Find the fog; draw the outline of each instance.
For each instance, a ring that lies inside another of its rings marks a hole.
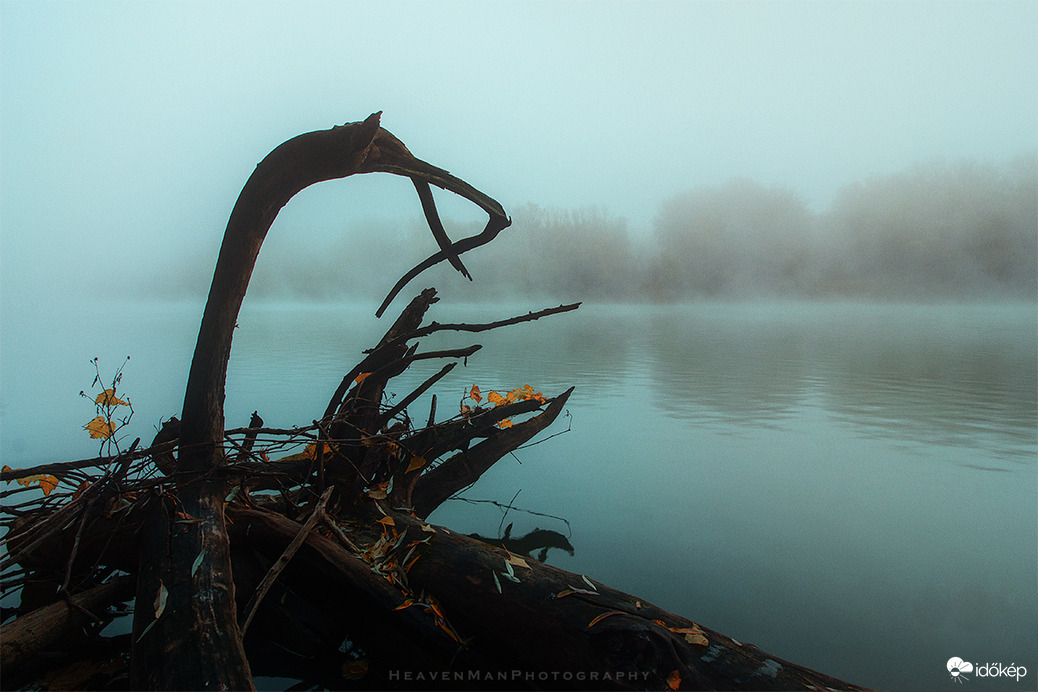
[[[1038,145],[1038,9],[1033,2],[743,2],[434,2],[430,3],[38,2],[3,0],[0,10],[0,309],[5,329],[18,329],[17,314],[50,302],[83,298],[203,296],[230,208],[256,162],[285,138],[385,111],[382,122],[418,156],[452,171],[502,202],[515,221],[498,242],[468,259],[476,282],[440,271],[420,280],[466,299],[517,297],[520,290],[576,299],[669,300],[766,294],[882,298],[1035,296],[1035,150]],[[434,250],[409,183],[393,176],[378,175],[321,184],[299,195],[281,212],[262,255],[250,295],[329,299],[381,296],[410,263]],[[445,194],[438,198],[453,238],[479,228],[480,214]]]
[[[815,213],[792,189],[742,178],[683,191],[661,202],[648,235],[632,233],[629,222],[603,207],[543,208],[531,203],[512,209],[513,225],[487,247],[474,251],[467,260],[476,280],[470,285],[444,264],[415,284],[439,286],[445,295],[461,301],[508,301],[526,297],[559,300],[670,302],[705,299],[852,299],[913,301],[952,300],[1032,300],[1038,293],[1038,197],[1035,193],[1037,157],[1031,153],[996,166],[967,161],[918,163],[896,174],[872,177],[839,190],[830,208]],[[296,239],[307,236],[307,221],[291,216],[280,223],[290,227],[272,237],[254,275],[249,293],[256,298],[305,301],[378,300],[403,268],[415,264],[435,248],[422,219],[363,220],[344,226],[341,235],[300,245]],[[107,289],[155,298],[203,298],[214,247],[151,263],[145,284],[135,276],[110,281]],[[459,237],[480,232],[481,222],[446,222]]]

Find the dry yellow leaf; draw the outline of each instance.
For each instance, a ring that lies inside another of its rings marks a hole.
[[[469,397],[478,403],[482,400],[481,394],[478,386],[474,385],[470,389]]]
[[[506,562],[510,563],[513,565],[523,567],[530,569],[528,563],[523,559],[514,555],[510,555]]]
[[[489,403],[493,403],[498,406],[506,402],[505,397],[495,391],[491,391],[487,396],[487,400]]]
[[[513,426],[513,422],[509,419],[502,419],[497,424],[499,428],[504,429],[509,428]]]
[[[91,438],[95,438],[106,439],[111,437],[114,432],[115,425],[103,416],[97,416],[83,428],[89,432]]]
[[[406,470],[406,474],[419,469],[420,469],[426,465],[426,461],[424,457],[418,456],[413,456]]]
[[[385,525],[383,526],[391,527],[395,526],[395,522],[393,518],[389,516],[385,516],[380,519],[376,522]]]
[[[24,487],[28,487],[37,482],[46,496],[58,485],[59,479],[52,475],[35,474],[35,475],[25,476],[16,480],[18,484]],[[5,470],[13,470],[8,467],[4,467]]]
[[[45,496],[48,496],[50,492],[56,488],[59,482],[59,479],[52,475],[39,477],[39,486],[43,491]]]
[[[700,632],[692,632],[685,634],[684,638],[689,644],[706,646],[710,643],[705,636]]]
[[[95,399],[95,403],[104,406],[121,406],[119,405],[129,406],[129,403],[116,397],[115,388],[103,390]]]
[[[614,615],[622,615],[626,614],[622,611],[616,610],[612,610],[599,615],[592,620],[586,627],[585,630],[588,630],[596,624],[607,617]]]

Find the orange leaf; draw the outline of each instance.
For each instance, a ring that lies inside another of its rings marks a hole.
[[[430,595],[429,600],[429,604],[432,610],[442,619],[446,620],[446,616],[442,610],[438,601]]]
[[[473,385],[469,393],[469,397],[478,403],[482,400],[481,394],[477,385]]]
[[[103,416],[98,416],[93,419],[83,428],[89,432],[91,438],[95,438],[106,439],[112,436],[114,432],[114,424]]]
[[[681,679],[677,668],[668,675],[667,682],[668,687],[672,690],[676,690],[680,687]]]
[[[51,491],[58,485],[59,479],[52,475],[40,477],[39,482],[40,487],[43,491],[45,496],[48,496]]]
[[[400,610],[405,609],[415,604],[415,600],[408,598],[403,602],[399,605],[394,608],[394,610]]]
[[[371,373],[367,373],[362,373],[358,375],[355,379],[355,384],[359,384],[363,382]]]
[[[501,404],[506,402],[506,399],[502,395],[495,391],[491,391],[487,396],[487,401],[495,404],[495,406],[501,405]]]
[[[75,491],[72,493],[71,499],[73,500],[80,496],[84,491],[92,485],[89,481],[82,481]]]
[[[409,473],[416,470],[420,469],[426,465],[426,461],[424,457],[418,456],[413,456],[407,468],[405,473]]]
[[[687,643],[702,646],[707,646],[709,642],[702,632],[691,632],[685,634],[684,638]]]
[[[59,484],[59,479],[52,475],[35,474],[23,477],[15,480],[20,485],[24,487],[28,487],[37,482],[46,496]]]
[[[523,559],[514,555],[509,554],[509,558],[505,561],[513,565],[522,567],[530,569],[528,563]]]
[[[621,615],[626,614],[622,611],[615,610],[611,611],[608,611],[596,617],[586,626],[585,631],[588,630],[596,624],[607,617],[614,615]]]
[[[344,663],[342,666],[343,677],[349,679],[358,679],[367,674],[369,667],[367,661],[361,660]]]
[[[385,525],[383,526],[391,527],[395,526],[395,522],[393,518],[389,516],[385,516],[380,519],[376,522]]]
[[[104,406],[110,406],[129,405],[129,403],[118,398],[115,393],[115,388],[110,389],[106,389],[99,394],[95,399],[95,403]]]
[[[497,424],[499,428],[504,429],[508,428],[513,426],[513,422],[509,419],[502,419]]]

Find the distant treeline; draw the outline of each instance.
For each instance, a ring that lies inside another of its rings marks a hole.
[[[632,234],[625,219],[611,215],[606,208],[547,209],[531,204],[512,210],[513,225],[494,242],[463,257],[476,278],[474,285],[439,268],[416,282],[468,300],[540,297],[563,300],[668,302],[700,299],[799,298],[842,298],[896,300],[1037,298],[1038,289],[1038,156],[1029,155],[999,166],[968,162],[919,164],[901,173],[869,179],[843,188],[827,212],[812,212],[792,190],[735,178],[719,186],[695,188],[662,202],[650,233]],[[262,254],[249,294],[282,298],[331,299],[382,297],[398,276],[436,248],[420,218],[395,225],[384,223],[349,229],[338,242],[298,247],[270,258]],[[444,221],[454,239],[480,231],[480,224],[459,225]]]

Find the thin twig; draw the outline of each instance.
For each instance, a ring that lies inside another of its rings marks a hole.
[[[476,324],[456,323],[443,323],[433,322],[428,325],[415,330],[401,337],[408,340],[425,336],[434,332],[448,330],[454,331],[477,332],[485,331],[539,319],[546,316],[575,310],[579,308],[582,303],[578,302],[547,309],[489,323]]]
[[[277,578],[290,561],[306,539],[310,532],[321,518],[324,508],[328,501],[335,486],[324,491],[306,522],[278,559],[267,572],[250,601],[245,619],[241,627],[241,635],[244,636],[261,602]]]

